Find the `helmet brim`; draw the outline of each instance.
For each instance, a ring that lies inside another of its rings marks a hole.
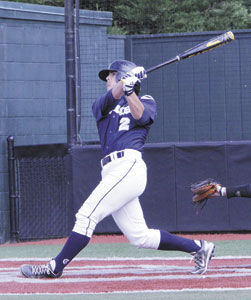
[[[105,70],[101,70],[98,75],[101,80],[106,81],[106,79],[110,72],[117,72],[117,70],[103,69]]]

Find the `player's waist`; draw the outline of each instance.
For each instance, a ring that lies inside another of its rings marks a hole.
[[[109,163],[118,159],[125,157],[135,159],[141,159],[142,157],[141,151],[140,153],[139,151],[132,149],[123,149],[125,150],[115,151],[106,156],[102,159],[101,160],[101,167],[103,167]]]

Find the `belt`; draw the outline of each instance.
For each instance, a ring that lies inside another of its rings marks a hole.
[[[112,153],[109,155],[108,155],[101,160],[101,166],[103,167],[110,162],[119,158],[120,158],[124,157],[124,153],[125,155],[124,151],[120,151],[118,152]]]

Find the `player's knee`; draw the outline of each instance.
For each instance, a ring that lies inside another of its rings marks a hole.
[[[91,237],[96,226],[96,223],[87,216],[79,211],[76,215],[76,219],[75,224],[73,230],[74,231],[80,234],[85,235],[89,237]]]
[[[130,243],[138,248],[157,249],[159,245],[160,241],[160,235],[159,230],[151,229],[147,229],[139,235],[132,237],[129,238]]]

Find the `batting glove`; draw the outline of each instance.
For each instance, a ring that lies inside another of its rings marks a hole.
[[[131,74],[128,74],[128,73],[123,77],[121,78],[121,82],[123,86],[123,90],[126,96],[130,96],[134,91],[134,87],[137,82],[140,82],[140,80],[135,76]]]
[[[143,68],[145,67],[139,66],[137,67],[136,67],[129,72],[131,74],[135,76],[139,79],[141,80],[145,78],[147,78],[146,70]]]

